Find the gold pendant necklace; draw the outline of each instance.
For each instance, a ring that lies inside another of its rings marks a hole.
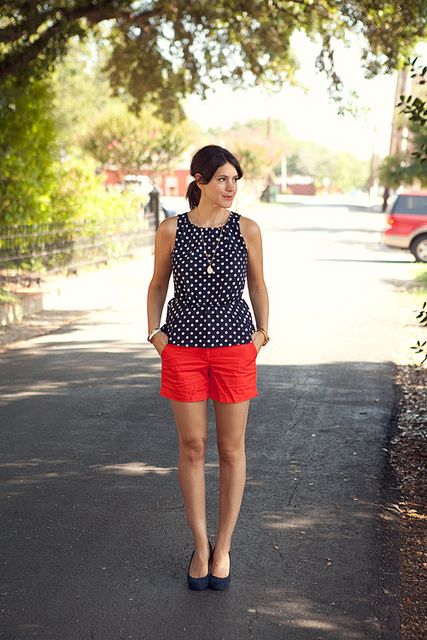
[[[212,264],[215,254],[221,241],[223,230],[225,224],[220,227],[221,231],[219,236],[216,240],[216,245],[210,258],[207,252],[203,232],[203,227],[200,226],[200,230],[201,238],[203,246],[203,251],[208,263],[206,271],[208,275],[214,274],[214,270]],[[200,218],[199,210],[197,206],[196,210]]]
[[[214,272],[212,265],[213,259],[221,241],[224,226],[222,225],[220,233],[216,241],[216,245],[210,257],[207,252],[203,233],[203,229],[204,228],[200,227],[200,231],[203,247],[203,251],[208,263],[207,269],[206,270],[208,275],[212,275]]]

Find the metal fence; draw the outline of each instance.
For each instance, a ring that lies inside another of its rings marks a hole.
[[[85,220],[60,224],[26,225],[12,225],[0,227],[0,285],[9,285],[16,284],[29,286],[34,282],[40,282],[43,275],[59,272],[76,273],[80,267],[102,263],[107,263],[114,259],[136,255],[142,247],[152,243],[157,220],[151,211],[122,218],[112,217],[101,221]]]

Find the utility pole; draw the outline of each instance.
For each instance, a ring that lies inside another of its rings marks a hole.
[[[402,123],[402,117],[399,111],[395,108],[393,114],[391,131],[389,155],[396,157],[400,157],[405,162],[412,151],[412,142],[410,138],[410,133],[407,126]],[[412,87],[413,83],[410,77],[407,69],[398,71],[396,85],[394,107],[400,102],[400,96],[412,93]]]

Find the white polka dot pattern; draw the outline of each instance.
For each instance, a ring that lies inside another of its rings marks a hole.
[[[207,272],[208,262],[204,254],[201,233],[203,234],[208,255],[212,256],[222,227],[204,227],[203,231],[189,220],[188,213],[178,214],[175,245],[171,256],[174,287],[174,297],[168,302],[166,323],[160,328],[166,333],[171,344],[186,346],[209,347],[230,346],[251,342],[251,335],[255,329],[248,303],[242,298],[247,272],[247,250],[239,225],[240,215],[232,211],[222,230],[222,237],[212,261],[214,272],[210,276]]]

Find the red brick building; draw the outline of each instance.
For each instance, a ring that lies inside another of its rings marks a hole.
[[[158,172],[148,169],[130,172],[124,170],[109,168],[103,168],[102,171],[106,177],[104,184],[107,186],[124,185],[133,183],[147,186],[153,183],[153,176],[156,186],[163,196],[177,196],[184,197],[189,183],[193,179],[187,169],[177,169],[168,171]]]

